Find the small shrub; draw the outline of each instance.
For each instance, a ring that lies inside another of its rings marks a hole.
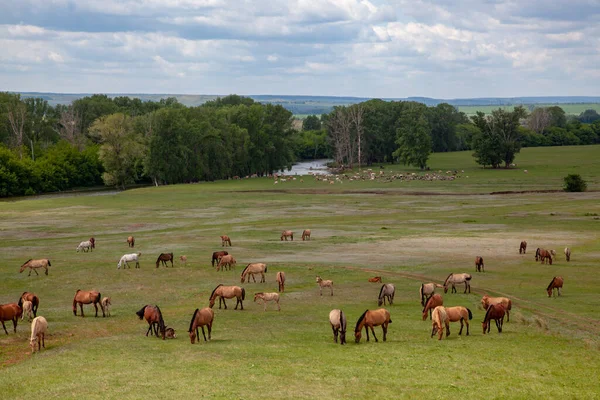
[[[564,190],[568,192],[582,192],[586,191],[587,187],[587,183],[583,180],[579,174],[570,174],[563,179],[565,183]]]

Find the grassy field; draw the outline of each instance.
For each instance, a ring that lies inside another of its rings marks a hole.
[[[525,149],[518,156],[516,169],[495,171],[478,168],[469,153],[434,154],[430,161],[432,172],[458,170],[460,177],[453,181],[357,181],[331,185],[308,178],[274,185],[272,179],[259,179],[146,188],[97,195],[53,196],[0,202],[1,303],[16,302],[22,291],[34,291],[41,299],[39,311],[50,323],[45,352],[31,354],[28,346],[29,324],[20,320],[16,335],[8,321],[9,335],[0,334],[0,383],[2,399],[182,398],[191,395],[208,398],[481,398],[596,398],[600,392],[599,288],[600,169],[597,146]],[[458,337],[458,324],[451,324],[451,335],[443,340],[430,339],[431,323],[422,321],[417,288],[424,282],[442,282],[451,271],[473,273],[472,294],[444,294],[445,305],[465,305],[473,311],[469,336]],[[246,263],[262,261],[268,263],[267,283],[245,283],[244,311],[216,308],[212,342],[191,345],[186,331],[195,308],[208,306],[208,296],[217,284],[240,284],[239,274]],[[376,309],[379,285],[366,282],[374,274],[397,286],[394,304],[388,307],[393,321],[384,344],[380,327],[375,330],[380,342],[354,344],[353,326],[364,309]],[[514,308],[502,334],[482,335],[481,323],[484,313],[479,304],[482,294],[511,296]],[[70,307],[76,289],[97,290],[114,301],[111,318],[94,318],[90,306],[85,306],[86,318],[74,317]],[[134,314],[145,304],[159,304],[168,326],[176,328],[178,339],[164,341],[144,336],[148,325]],[[211,252],[221,249],[220,234],[230,234],[233,244],[229,251],[239,260],[235,271],[216,272],[209,264]],[[251,299],[256,291],[277,291],[276,270],[288,275],[279,313],[271,303],[266,312]],[[348,346],[334,345],[327,315],[332,308],[341,308],[348,316]],[[136,238],[136,251],[142,252],[140,269],[116,270],[120,256],[130,252],[124,240],[132,233]],[[51,258],[50,275],[18,274],[19,267],[27,258]],[[590,184],[588,193],[560,193],[564,175],[579,172]],[[188,264],[156,269],[154,263],[159,253],[168,251],[187,256]],[[552,266],[534,262],[535,247],[555,248],[560,255]],[[562,298],[548,298],[544,289],[555,274],[566,279]],[[334,296],[319,295],[315,274],[334,281]],[[93,253],[75,253],[78,242],[94,236],[98,247]],[[294,242],[279,241],[282,229],[291,229],[296,233]],[[475,255],[485,258],[485,273],[474,272]],[[397,166],[385,166],[385,174],[418,171]],[[303,228],[312,229],[312,241],[298,239]],[[528,254],[518,255],[520,240],[528,240]],[[561,252],[566,245],[574,251],[568,264]]]
[[[567,115],[574,115],[579,116],[583,112],[590,109],[600,112],[600,104],[596,103],[584,103],[566,104],[562,103],[560,104],[535,104],[535,108],[558,106],[562,108]],[[509,106],[459,106],[459,111],[464,112],[467,116],[475,115],[477,111],[481,111],[488,115],[494,110],[501,108],[507,110],[512,110],[515,105],[511,105]]]

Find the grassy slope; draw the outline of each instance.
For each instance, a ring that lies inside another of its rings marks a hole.
[[[334,186],[308,179],[277,185],[266,179],[138,189],[112,195],[17,200],[0,203],[0,248],[5,260],[0,266],[0,303],[15,302],[22,291],[31,290],[41,297],[40,313],[49,320],[50,332],[45,353],[29,355],[27,323],[20,324],[16,335],[0,335],[0,381],[4,398],[109,398],[180,398],[189,393],[218,398],[247,398],[364,397],[366,386],[371,397],[443,397],[480,398],[483,392],[495,398],[554,397],[593,397],[600,388],[597,378],[600,323],[597,318],[598,254],[599,194],[533,193],[506,195],[459,195],[509,190],[560,189],[562,175],[579,171],[595,190],[599,188],[597,147],[525,149],[517,160],[519,170],[484,171],[476,167],[467,153],[432,155],[432,169],[465,169],[464,177],[454,182],[349,182]],[[421,321],[417,294],[420,281],[442,281],[449,272],[473,272],[473,258],[479,254],[486,260],[486,273],[473,276],[473,294],[444,295],[446,305],[466,305],[474,312],[470,337],[458,337],[455,323],[448,341],[429,339],[430,323]],[[263,260],[270,264],[266,284],[246,283],[245,311],[217,310],[212,342],[190,345],[186,333],[193,309],[207,305],[207,297],[216,283],[239,284],[239,273],[246,262]],[[357,317],[367,308],[375,308],[379,285],[366,283],[366,277],[378,274],[398,287],[387,342],[354,345],[352,331]],[[502,335],[482,336],[479,300],[483,292],[510,295],[516,304]],[[71,299],[77,289],[97,289],[113,298],[113,317],[93,319],[88,305],[85,320],[71,314]],[[147,326],[133,314],[146,303],[161,305],[167,324],[177,329],[178,339],[166,342],[143,336]],[[239,263],[235,272],[216,272],[209,267],[210,252],[220,248],[219,233],[232,235],[234,253]],[[275,271],[285,271],[288,279],[280,313],[252,303],[252,292],[276,290]],[[348,346],[333,345],[327,317],[330,308],[342,308],[349,316]],[[531,260],[537,245],[560,249],[566,245],[573,247],[573,261],[567,264],[562,256],[553,266],[543,266]],[[136,251],[142,251],[142,269],[116,270],[117,259],[128,251],[124,239],[132,232],[136,237]],[[53,261],[49,277],[17,273],[19,264],[31,257],[47,257]],[[167,270],[153,268],[156,255],[166,250],[188,255],[189,265]],[[313,241],[280,242],[279,233],[283,228],[298,231],[309,226],[313,232]],[[553,275],[565,276],[564,297],[547,299],[544,289]],[[319,297],[314,275],[334,280],[335,295]],[[94,234],[98,248],[90,254],[74,253],[76,244]],[[516,250],[521,239],[529,240],[529,254],[521,257]],[[410,191],[455,193],[443,196],[402,194]],[[370,194],[375,189],[389,194]]]

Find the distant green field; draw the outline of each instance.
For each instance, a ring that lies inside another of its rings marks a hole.
[[[579,104],[535,104],[536,108],[544,107],[557,106],[561,107],[565,112],[566,114],[573,115],[579,115],[586,110],[593,109],[600,112],[600,103],[583,103]],[[501,108],[507,110],[512,110],[515,105],[511,105],[509,106],[458,106],[459,110],[470,116],[471,115],[475,115],[478,110],[486,114],[490,114],[494,110]],[[526,104],[525,107],[529,107]]]
[[[365,180],[322,182],[307,176],[274,184],[272,179],[262,178],[134,189],[122,192],[12,199],[0,202],[0,304],[15,302],[24,290],[40,296],[39,313],[49,320],[46,350],[32,355],[28,347],[29,323],[20,320],[16,335],[7,321],[8,336],[0,330],[0,395],[2,399],[151,399],[196,397],[226,399],[317,398],[450,398],[454,399],[595,398],[600,392],[599,256],[600,200],[600,145],[525,149],[517,157],[518,169],[486,171],[475,164],[470,152],[432,154],[429,174],[457,170],[461,176],[453,181],[385,181],[386,175],[422,173],[413,168],[385,165],[383,178]],[[451,273],[472,273],[472,292],[442,293],[445,306],[464,305],[473,312],[468,335],[459,336],[460,323],[451,323],[451,335],[441,341],[430,338],[431,322],[424,322],[417,292],[422,282],[442,282]],[[220,283],[245,287],[244,311],[234,311],[235,301],[227,300],[229,310],[219,309],[217,301],[211,342],[191,345],[187,333],[193,310],[207,305],[211,290]],[[376,309],[380,285],[367,282],[372,275],[396,286],[395,304],[384,306],[392,313],[387,342],[382,341],[381,327],[374,328],[379,342],[354,343],[355,320],[367,309]],[[514,306],[501,334],[493,326],[490,335],[482,335],[482,294],[510,296]],[[91,306],[84,306],[86,318],[72,316],[72,299],[77,289],[94,289],[113,299],[112,317],[94,318]],[[167,325],[176,329],[177,339],[164,341],[144,336],[148,325],[134,314],[145,304],[159,304]],[[266,309],[252,301],[255,291],[276,291],[275,272],[285,271],[287,278],[279,313],[271,303]],[[225,248],[239,261],[233,271],[217,271],[210,265],[211,252],[222,249],[219,235],[231,235],[232,247]],[[327,316],[332,308],[341,308],[348,316],[347,346],[335,345]],[[266,283],[240,283],[240,273],[248,262],[267,262]],[[562,177],[571,172],[579,173],[590,183],[588,193],[561,193]],[[27,258],[51,258],[49,276],[17,272]],[[141,269],[115,269],[121,255],[141,251]],[[556,249],[558,256],[552,266],[534,261],[535,247]],[[549,298],[545,290],[553,275],[566,279],[562,297]],[[334,281],[334,295],[319,296],[315,275]],[[155,259],[162,252],[175,252],[175,268],[156,268]],[[76,253],[76,244],[94,235],[98,247],[91,253]],[[474,256],[484,257],[485,273],[475,273]],[[294,230],[295,241],[280,241],[283,229]],[[566,262],[562,249],[568,245],[573,251],[572,262]],[[313,240],[301,241],[300,232],[310,227]],[[519,255],[519,241],[528,240],[528,254]],[[127,248],[126,236],[135,235],[135,249]],[[177,261],[180,255],[188,256],[186,266]]]

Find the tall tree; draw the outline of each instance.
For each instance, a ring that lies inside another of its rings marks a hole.
[[[431,135],[431,130],[426,117],[427,108],[424,104],[412,103],[403,111],[399,121],[399,127],[397,130],[397,138],[396,142],[398,147],[394,153],[405,165],[414,165],[424,170],[427,165],[427,161],[432,148]]]
[[[303,131],[316,130],[320,130],[321,128],[321,122],[319,118],[315,115],[309,115],[303,120],[302,129]]]
[[[468,118],[461,112],[451,105],[446,103],[441,103],[434,107],[429,108],[427,115],[429,124],[431,128],[432,144],[432,150],[435,152],[445,152],[457,150],[456,125],[468,122]]]

